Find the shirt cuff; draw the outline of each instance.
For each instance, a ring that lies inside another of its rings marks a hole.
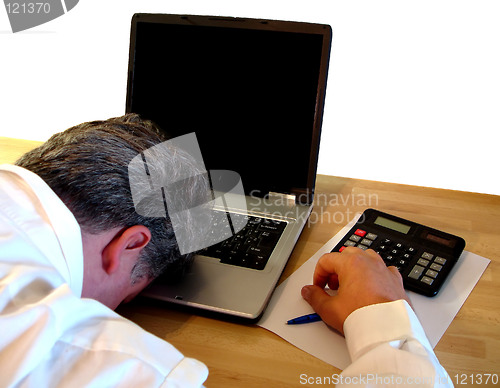
[[[414,312],[405,300],[398,300],[391,302],[376,304],[364,307],[354,311],[345,320],[343,328],[351,360],[354,361],[379,344],[394,341],[401,341],[401,345],[410,339],[416,339],[426,348],[432,351],[432,347],[427,338],[424,330]]]
[[[205,364],[197,360],[191,358],[185,357],[180,362],[168,375],[162,387],[172,387],[195,388],[202,387],[208,376],[208,370]]]

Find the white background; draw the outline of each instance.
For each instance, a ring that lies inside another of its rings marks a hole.
[[[84,121],[123,115],[125,106],[130,20],[133,12],[152,12],[219,15],[306,21],[330,24],[333,30],[332,51],[318,172],[324,174],[496,194],[500,194],[499,164],[500,114],[500,2],[493,0],[431,0],[342,0],[279,1],[275,0],[81,0],[75,8],[60,18],[27,31],[12,34],[5,10],[0,9],[0,136],[45,140],[52,134]]]

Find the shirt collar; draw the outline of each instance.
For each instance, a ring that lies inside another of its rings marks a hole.
[[[18,185],[24,184],[28,194],[33,200],[36,211],[52,229],[59,245],[61,254],[56,254],[51,246],[49,248],[43,239],[44,236],[35,235],[30,235],[30,239],[43,251],[49,250],[44,254],[50,261],[69,285],[76,296],[81,296],[83,284],[83,253],[81,233],[79,225],[72,213],[46,183],[37,175],[32,172],[18,166],[10,165],[0,165],[0,170],[12,173],[15,178]]]

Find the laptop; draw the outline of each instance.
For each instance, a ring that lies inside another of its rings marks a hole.
[[[186,275],[179,281],[172,283],[159,278],[143,292],[145,296],[194,308],[254,321],[261,316],[312,210],[331,42],[331,29],[329,25],[284,21],[187,15],[135,14],[132,19],[126,109],[154,122],[172,137],[195,133],[207,170],[227,170],[239,173],[244,192],[245,209],[227,206],[223,210],[244,216],[246,226],[232,237],[218,244],[199,251]]]

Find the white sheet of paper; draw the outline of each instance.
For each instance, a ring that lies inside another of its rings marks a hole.
[[[344,369],[351,363],[344,337],[321,321],[302,325],[287,325],[286,321],[295,317],[308,314],[313,312],[309,304],[302,299],[300,291],[305,284],[312,284],[312,277],[316,263],[323,254],[330,252],[355,223],[359,216],[358,214],[354,219],[330,240],[314,255],[277,288],[265,312],[258,325],[273,332],[297,347],[326,362],[340,369]],[[454,268],[437,296],[430,298],[408,291],[411,302],[432,346],[435,347],[438,342],[460,309],[488,265],[490,260],[472,253],[465,251]]]

